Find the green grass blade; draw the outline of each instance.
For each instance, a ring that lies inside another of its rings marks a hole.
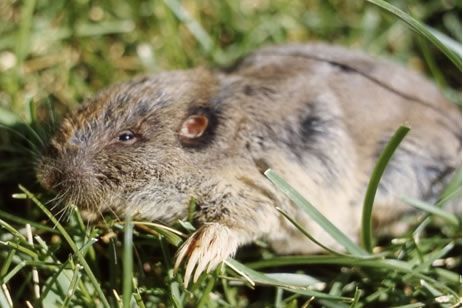
[[[460,222],[457,216],[446,211],[440,208],[422,201],[406,197],[402,197],[404,198],[401,198],[404,202],[418,209],[422,210],[439,217],[456,226],[459,226]]]
[[[124,238],[124,244],[123,267],[123,307],[130,307],[130,305],[132,294],[133,264],[133,249],[132,251],[133,243],[133,224],[132,219],[130,215],[126,215],[125,223]]]
[[[58,233],[55,229],[46,226],[40,223],[25,219],[0,210],[0,217],[11,221],[18,224],[30,224],[30,225],[38,230],[49,232],[53,234]]]
[[[170,227],[165,226],[161,224],[145,221],[133,221],[133,224],[137,226],[146,226],[151,228],[149,230],[144,228],[143,230],[146,231],[155,235],[162,235],[168,242],[177,247],[178,246],[183,242],[182,236],[184,237],[185,235],[177,230]]]
[[[21,242],[26,243],[27,243],[27,241],[24,235],[23,235],[8,223],[1,219],[0,220],[0,230],[3,229],[7,230],[10,233],[20,240]]]
[[[357,266],[369,268],[375,268],[383,270],[400,272],[406,274],[422,279],[436,283],[438,282],[422,273],[414,271],[414,264],[399,260],[391,259],[363,259],[354,257],[334,256],[291,256],[275,257],[275,258],[248,263],[247,266],[253,269],[259,269],[271,267],[305,265],[324,265],[347,266]]]
[[[142,298],[139,287],[138,286],[137,280],[134,278],[132,282],[133,282],[133,287],[135,291],[133,294],[135,301],[139,308],[145,308],[145,305]]]
[[[428,30],[430,32],[448,48],[458,55],[461,59],[462,55],[461,43],[456,41],[445,34],[435,29],[430,27],[426,27]]]
[[[407,304],[408,305],[394,306],[390,308],[418,308],[427,306],[423,303],[417,302],[419,303]]]
[[[455,293],[444,285],[444,281],[451,283],[460,283],[460,276],[453,272],[439,268],[434,269],[439,276],[439,281],[435,280],[426,274],[415,270],[416,264],[414,263],[393,259],[384,259],[380,258],[372,259],[365,259],[353,257],[337,256],[321,256],[313,255],[311,256],[289,256],[275,257],[271,259],[258,261],[246,264],[249,267],[253,269],[259,269],[271,267],[306,265],[324,265],[347,266],[357,266],[369,268],[374,268],[389,271],[396,271],[402,273],[440,285],[451,293]]]
[[[382,0],[366,0],[369,2],[378,6],[392,14],[397,17],[403,21],[414,31],[428,40],[444,53],[451,61],[461,72],[462,69],[462,63],[461,58],[454,51],[449,48],[440,40],[427,29],[427,27],[420,22],[396,7]]]
[[[354,308],[358,307],[359,301],[361,294],[360,290],[357,288],[356,288],[354,296],[354,299],[350,307],[350,308]]]
[[[66,293],[66,296],[63,303],[62,307],[68,307],[71,300],[77,288],[77,285],[80,279],[81,275],[80,271],[80,267],[81,266],[77,265],[74,270],[72,278],[70,284],[69,288]]]
[[[11,301],[10,296],[6,294],[6,292],[10,293],[2,288],[6,288],[6,285],[2,284],[0,288],[0,307],[3,307],[8,308],[13,307],[13,303],[11,303]]]
[[[5,260],[0,270],[0,283],[1,283],[4,276],[5,276],[9,269],[12,263],[13,257],[15,256],[16,252],[16,251],[12,249],[12,250],[9,251]]]
[[[36,253],[32,250],[24,247],[16,243],[9,241],[6,242],[0,241],[0,245],[3,245],[12,249],[14,249],[27,255],[34,259],[37,258],[37,253]]]
[[[420,264],[413,268],[413,274],[410,275],[416,274],[420,272],[426,272],[428,268],[432,266],[432,265],[435,260],[440,259],[446,256],[455,246],[454,242],[450,242],[450,243],[439,249],[437,249],[433,252],[426,256],[426,260],[423,260]]]
[[[254,282],[265,285],[277,286],[294,293],[309,296],[313,296],[317,298],[324,299],[328,299],[340,301],[345,301],[349,302],[353,300],[347,297],[337,296],[331,295],[316,291],[306,288],[302,288],[290,285],[286,283],[275,278],[275,276],[269,277],[262,273],[256,271],[246,266],[235,260],[229,258],[225,263],[231,268],[235,270],[239,273],[243,273],[250,279]]]
[[[73,271],[70,269],[71,259],[70,257],[66,262],[60,265],[53,275],[46,280],[42,289],[41,300],[42,305],[46,306],[54,302],[58,299],[65,297],[65,290],[69,289],[71,283]]]
[[[434,297],[438,297],[443,295],[442,292],[441,292],[429,284],[424,281],[420,281],[421,285],[425,287]]]
[[[326,283],[323,282],[310,276],[305,274],[289,273],[268,273],[264,275],[266,276],[279,281],[286,284],[298,287],[309,287],[315,290],[322,290],[326,287]]]
[[[179,289],[180,284],[177,282],[175,281],[170,284],[170,298],[174,307],[179,308],[183,308],[183,300],[181,295],[180,294],[180,287]]]
[[[331,249],[323,244],[317,240],[312,236],[294,219],[289,216],[286,212],[279,208],[276,209],[300,231],[308,238],[316,244],[325,250],[335,255],[345,255],[343,254]]]
[[[209,277],[209,280],[206,286],[202,291],[202,295],[198,302],[199,303],[195,306],[198,308],[208,307],[208,303],[210,299],[211,292],[212,292],[214,287],[216,283],[217,277],[215,274],[214,277]]]
[[[38,206],[41,210],[53,223],[60,232],[63,237],[76,255],[79,261],[80,262],[93,285],[104,306],[105,307],[109,308],[110,306],[104,294],[98,281],[94,275],[90,267],[84,257],[79,250],[79,249],[69,234],[66,230],[53,215],[34,195],[21,185],[19,185],[20,190],[24,192],[29,199],[33,201],[34,204]]]
[[[213,42],[208,33],[204,29],[199,22],[196,21],[182,5],[180,1],[176,0],[164,0],[164,2],[173,13],[181,22],[185,24],[185,25],[200,44],[206,52],[210,52],[213,48]]]
[[[429,283],[421,279],[420,283],[423,287],[427,289],[429,293],[431,293],[437,303],[442,304],[439,306],[444,307],[461,307],[461,300],[460,295],[456,293],[454,294],[448,294],[439,290],[434,286],[433,286]],[[451,306],[449,305],[454,304]]]
[[[434,58],[431,53],[431,47],[425,39],[421,37],[417,37],[416,42],[420,49],[424,60],[428,68],[433,79],[441,89],[445,89],[448,85],[442,72],[437,62]]]
[[[449,181],[439,197],[438,201],[436,202],[436,206],[440,208],[445,205],[448,201],[455,197],[457,194],[461,192],[462,186],[462,171],[461,167],[457,170],[456,170],[450,181]]]
[[[372,173],[367,189],[364,200],[362,215],[362,227],[361,234],[363,246],[368,252],[372,252],[372,213],[373,205],[377,189],[381,178],[387,165],[393,154],[405,136],[406,136],[410,129],[402,125],[395,133],[388,143],[377,161]]]
[[[335,226],[301,195],[282,178],[276,174],[273,170],[269,169],[264,173],[270,181],[279,189],[283,192],[298,206],[302,209],[334,239],[348,251],[352,254],[359,257],[368,256],[368,253],[357,245]]]
[[[322,307],[329,308],[348,308],[352,306],[348,305],[338,302],[334,302],[330,300],[318,300]],[[306,307],[312,307],[310,306],[303,306]],[[299,306],[295,306],[293,307],[297,307]]]
[[[96,241],[95,237],[97,236],[95,228],[91,227],[85,226],[84,222],[77,207],[73,204],[71,209],[72,209],[70,217],[71,218],[70,222],[74,222],[78,227],[82,233],[81,246],[81,250],[84,256],[88,257],[89,260],[95,269],[96,274],[99,276],[100,272],[98,266],[95,265],[97,264],[96,257],[96,253],[94,249],[94,245],[93,245]]]
[[[10,271],[3,277],[1,283],[6,284],[12,278],[23,268],[27,265],[27,263],[26,261],[22,261],[18,264]]]

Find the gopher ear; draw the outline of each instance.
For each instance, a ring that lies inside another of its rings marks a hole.
[[[184,120],[179,131],[179,136],[182,141],[188,143],[188,141],[193,140],[200,137],[204,134],[208,127],[209,123],[209,119],[204,115],[191,115],[186,119]]]

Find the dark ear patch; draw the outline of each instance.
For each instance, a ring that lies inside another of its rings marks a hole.
[[[191,109],[187,118],[182,123],[178,131],[179,140],[183,146],[188,147],[201,148],[210,144],[213,140],[218,121],[217,112],[208,107],[197,107]]]

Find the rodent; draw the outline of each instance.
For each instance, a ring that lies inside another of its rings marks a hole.
[[[171,223],[186,217],[189,199],[194,197],[197,203],[196,220],[200,226],[179,251],[177,265],[186,258],[186,284],[192,274],[195,281],[202,272],[212,269],[243,245],[258,239],[265,239],[278,254],[316,253],[320,249],[300,233],[276,210],[277,205],[295,218],[317,239],[328,247],[337,248],[334,241],[262,175],[262,166],[271,167],[284,178],[339,228],[353,239],[358,240],[362,202],[372,168],[384,146],[400,124],[407,123],[412,129],[394,155],[382,179],[375,199],[374,218],[378,224],[386,227],[410,209],[399,200],[402,195],[432,201],[443,178],[461,164],[461,115],[457,107],[449,103],[433,84],[418,74],[393,63],[341,47],[322,44],[297,44],[263,48],[249,55],[230,68],[222,70],[196,69],[158,73],[115,85],[98,93],[74,113],[65,118],[37,165],[37,178],[45,188],[56,192],[63,202],[77,204],[88,220],[98,218],[104,211],[112,211],[120,215],[130,214],[149,220]]]

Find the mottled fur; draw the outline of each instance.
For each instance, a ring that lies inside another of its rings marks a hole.
[[[198,201],[197,220],[201,226],[180,251],[177,264],[189,257],[186,282],[197,264],[195,280],[202,271],[213,268],[242,245],[259,238],[266,239],[278,253],[312,253],[320,250],[281,217],[275,207],[282,208],[299,221],[317,240],[330,247],[337,248],[334,240],[297,208],[262,175],[262,166],[269,166],[282,176],[337,226],[352,238],[357,240],[362,200],[372,168],[387,141],[400,124],[410,124],[411,131],[395,155],[381,183],[375,206],[375,220],[381,225],[397,219],[407,208],[398,200],[403,195],[420,199],[433,199],[435,192],[435,184],[445,174],[459,166],[461,151],[461,116],[456,107],[449,104],[434,86],[422,77],[395,64],[342,48],[319,44],[273,47],[260,50],[244,59],[232,68],[222,72],[199,69],[163,73],[114,86],[98,94],[74,114],[66,118],[38,167],[38,178],[44,186],[61,193],[66,200],[80,205],[90,219],[97,217],[99,212],[110,210],[120,214],[131,214],[168,223],[185,218],[189,199],[194,196]],[[210,119],[207,133],[187,146],[179,141],[178,132],[183,122],[190,114],[202,113]],[[116,139],[123,130],[131,130],[137,138],[133,144],[123,144]]]

